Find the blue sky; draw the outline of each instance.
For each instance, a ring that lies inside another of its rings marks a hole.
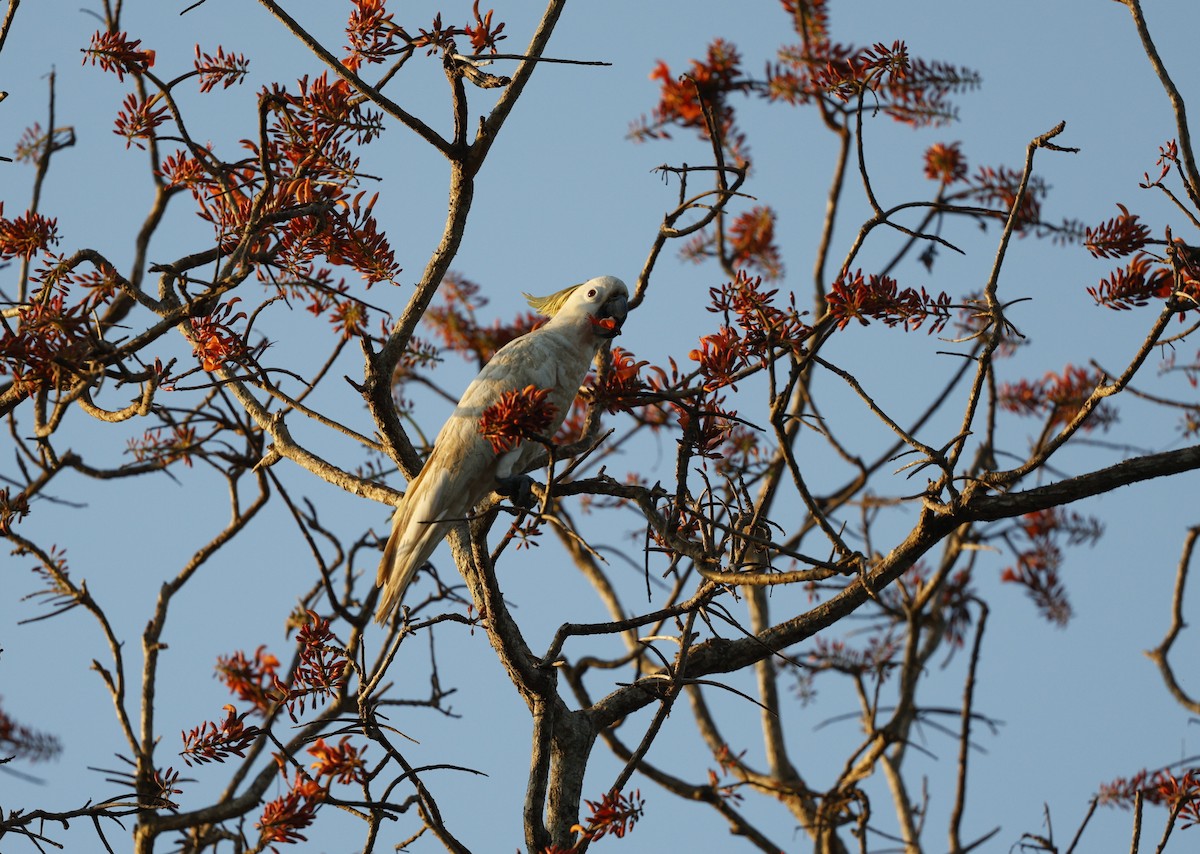
[[[546,66],[535,75],[479,178],[472,218],[454,270],[485,285],[496,317],[509,318],[521,305],[520,292],[545,293],[598,274],[634,279],[676,191],[651,171],[661,163],[704,162],[706,146],[682,133],[670,142],[636,145],[625,139],[629,124],[657,102],[649,72],[660,58],[678,72],[718,34],[739,46],[748,69],[759,70],[790,33],[776,4],[611,1],[570,4],[547,51],[552,56],[610,61],[611,67]],[[1071,552],[1064,573],[1077,616],[1065,632],[1044,624],[1018,590],[980,583],[995,596],[980,678],[979,710],[1005,722],[998,736],[980,733],[965,836],[1003,826],[987,850],[1007,851],[1023,832],[1042,832],[1042,803],[1051,807],[1057,840],[1069,838],[1098,782],[1200,753],[1187,713],[1172,704],[1143,654],[1165,631],[1173,572],[1198,482],[1195,474],[1094,499],[1075,508],[1110,523],[1100,547]],[[1155,228],[1181,221],[1158,195],[1136,187],[1162,143],[1176,135],[1167,101],[1140,51],[1127,9],[1117,3],[857,0],[833,5],[834,39],[859,44],[905,39],[912,54],[976,68],[984,85],[961,99],[960,124],[915,133],[881,117],[867,122],[867,150],[875,188],[885,205],[932,194],[920,171],[921,153],[932,142],[961,140],[971,165],[1019,165],[1028,141],[1065,119],[1063,144],[1081,147],[1079,155],[1041,152],[1036,166],[1052,187],[1046,215],[1098,223],[1125,202]],[[72,3],[23,4],[0,61],[0,153],[45,114],[47,70],[57,69],[57,121],[75,126],[79,144],[56,157],[41,208],[58,219],[65,247],[93,246],[124,262],[150,197],[144,157],[108,130],[128,86],[79,61],[97,21]],[[47,781],[38,789],[0,771],[0,805],[69,808],[110,791],[87,766],[112,767],[121,745],[102,686],[88,664],[108,654],[82,613],[17,628],[36,608],[16,600],[36,587],[24,560],[5,557],[0,619],[0,691],[7,713],[63,738],[63,758],[28,770]],[[23,527],[28,536],[69,546],[74,571],[111,608],[132,665],[159,586],[229,515],[213,477],[197,472],[110,487],[71,479],[64,488],[82,509],[38,505]],[[282,652],[281,620],[311,579],[311,564],[278,505],[202,575],[171,619],[169,664],[160,687],[164,764],[171,764],[173,732],[217,715],[228,695],[210,675],[215,655],[268,643]],[[453,702],[461,720],[415,715],[396,724],[420,741],[410,760],[469,765],[491,776],[430,779],[450,824],[478,851],[522,847],[519,808],[528,756],[526,715],[480,632],[440,638],[444,679],[461,687]],[[126,2],[126,27],[158,52],[157,70],[166,77],[190,67],[193,44],[246,52],[251,58],[251,81],[223,93],[184,96],[193,134],[227,148],[254,131],[255,95],[262,82],[321,72],[315,60],[255,4],[211,0],[180,18],[184,2]],[[1033,344],[1003,366],[1007,379],[1035,376],[1092,358],[1118,366],[1139,342],[1152,315],[1098,309],[1083,289],[1116,265],[1025,238],[1014,243],[1000,284],[1007,298],[1032,297],[1011,315]],[[833,142],[809,113],[748,102],[738,106],[755,161],[747,191],[777,209],[788,286],[807,305],[811,263],[832,163]],[[403,270],[398,291],[372,290],[370,298],[398,311],[437,239],[445,210],[445,165],[416,138],[396,126],[368,150],[364,169],[382,178],[376,215],[392,237]],[[721,273],[666,258],[620,343],[654,362],[685,354],[714,324],[702,306]],[[914,388],[950,369],[935,338],[876,327],[850,330],[827,351],[902,412]],[[503,569],[500,581],[535,642],[544,643],[559,622],[604,619],[598,603],[561,556],[546,548]],[[649,811],[625,847],[712,850],[726,845],[724,822],[700,805],[681,804],[637,777]],[[850,696],[824,680],[817,705],[787,710],[793,749],[819,785],[857,738],[854,722],[819,724],[850,708]],[[901,282],[962,295],[983,285],[997,236],[960,225],[953,237],[967,255],[942,254],[932,275],[913,262],[897,272]],[[1192,45],[1198,14],[1189,0],[1147,3],[1150,26],[1184,96],[1200,92]],[[383,531],[388,512],[292,470],[287,483],[317,503],[324,521],[346,535],[372,524]],[[955,744],[933,732],[909,772],[930,777],[929,850],[942,846]],[[414,60],[392,95],[439,129],[449,125],[439,62]],[[700,779],[709,765],[679,706],[650,756]],[[1175,417],[1134,406],[1108,439],[1157,450],[1178,445]],[[179,207],[151,252],[152,261],[170,259],[207,236],[206,227]],[[339,49],[343,5],[309,0],[287,6]],[[321,324],[298,315],[279,327],[277,346],[300,366],[315,357],[304,344]],[[27,204],[32,171],[0,163],[0,196],[10,217]],[[762,799],[746,808],[777,839],[805,848],[788,814]],[[438,7],[449,20],[468,19],[470,2],[396,4],[405,25],[425,26]],[[313,850],[354,850],[355,822],[331,816],[313,835]],[[930,677],[930,703],[957,706],[963,673],[960,659]],[[513,51],[527,40],[538,3],[498,7]],[[321,399],[356,429],[371,430],[360,400],[348,386]],[[1128,838],[1129,815],[1102,811],[1086,839]],[[1054,461],[1062,472],[1113,461],[1114,450],[1096,447]],[[867,209],[855,196],[835,234],[841,257]],[[618,766],[600,757],[586,786],[588,797],[603,792]],[[669,446],[641,448],[629,467],[650,470],[672,454]],[[454,392],[469,380],[469,370],[450,359],[438,376]],[[1146,386],[1165,393],[1187,393],[1177,375],[1154,380],[1151,366]],[[89,422],[68,422],[62,446],[90,441]],[[421,421],[432,436],[447,408],[430,400]],[[884,236],[863,255],[862,265],[886,257],[896,243]],[[211,767],[192,770],[197,794],[222,776]],[[425,677],[416,658],[397,662],[396,679]],[[605,521],[613,541],[637,527],[627,516]],[[1032,423],[1011,422],[1011,444],[1038,431]],[[871,789],[877,815],[891,812],[881,783]],[[124,445],[88,450],[115,465]],[[474,92],[473,113],[486,112],[491,96]],[[622,580],[634,596],[642,578],[631,570]],[[1196,659],[1184,638],[1180,672]],[[361,367],[351,352],[341,366],[351,376]],[[1163,817],[1152,811],[1146,834],[1157,834]]]

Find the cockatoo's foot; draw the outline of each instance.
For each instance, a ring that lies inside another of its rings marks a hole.
[[[495,491],[502,496],[510,498],[514,505],[527,509],[534,507],[537,502],[537,498],[532,489],[533,479],[528,475],[523,474],[502,478],[497,478],[497,484]]]

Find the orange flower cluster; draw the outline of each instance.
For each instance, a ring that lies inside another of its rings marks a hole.
[[[194,68],[200,79],[200,89],[202,93],[210,92],[219,84],[225,89],[243,81],[248,71],[249,60],[242,54],[226,53],[220,45],[215,55],[201,52],[200,46],[196,44]]]
[[[484,410],[479,420],[479,432],[491,445],[494,452],[499,455],[515,449],[522,441],[530,438],[542,436],[553,422],[556,410],[547,398],[551,389],[540,389],[533,385],[529,385],[522,389],[505,392],[496,403]]]
[[[637,140],[670,138],[668,127],[673,126],[697,131],[703,139],[709,136],[708,121],[704,115],[706,105],[711,109],[715,125],[720,137],[720,143],[734,163],[745,166],[748,162],[744,135],[737,130],[734,111],[728,97],[730,93],[750,91],[755,84],[742,76],[740,66],[741,58],[736,48],[726,40],[718,38],[709,44],[705,61],[692,60],[689,72],[676,77],[665,62],[660,60],[650,75],[650,79],[660,81],[660,100],[653,110],[653,120],[642,118],[631,127],[630,137]]]
[[[1151,256],[1138,252],[1125,268],[1116,270],[1093,287],[1088,287],[1087,291],[1099,305],[1116,310],[1124,310],[1147,305],[1152,298],[1165,299],[1174,292],[1174,277],[1172,271]]]
[[[752,277],[740,270],[735,279],[716,288],[710,288],[711,305],[708,310],[723,315],[725,322],[716,333],[701,337],[699,347],[689,352],[689,359],[698,362],[704,390],[710,392],[728,385],[736,389],[738,375],[756,361],[766,362],[778,347],[785,347],[798,354],[810,330],[803,322],[793,302],[783,309],[774,304],[778,290],[762,291],[762,277]]]
[[[845,328],[853,318],[864,326],[869,325],[869,318],[879,320],[889,327],[901,325],[910,330],[915,330],[929,320],[928,332],[931,334],[942,330],[950,318],[950,297],[944,291],[934,296],[929,294],[924,289],[900,288],[895,280],[888,276],[871,274],[866,276],[859,270],[847,276],[841,276],[833,283],[827,296],[828,312],[836,321],[839,329]]]
[[[199,160],[184,151],[178,151],[174,154],[166,156],[156,171],[169,187],[190,189],[205,184],[208,180],[208,174],[205,165]]]
[[[403,30],[394,22],[393,13],[385,11],[385,0],[354,0],[346,27],[350,55],[342,61],[350,70],[358,71],[363,63],[382,63],[389,57],[410,49],[406,39],[400,40]]]
[[[620,347],[614,347],[611,352],[612,364],[603,384],[598,384],[597,377],[590,373],[585,395],[612,415],[618,412],[630,412],[650,388],[641,375],[641,369],[649,364],[646,360],[639,360],[630,352]]]
[[[1044,618],[1060,626],[1065,626],[1073,613],[1059,575],[1064,555],[1058,541],[1063,540],[1070,546],[1097,541],[1103,532],[1099,521],[1056,508],[1023,515],[1020,525],[1005,538],[1016,552],[1016,564],[1002,570],[1001,581],[1023,586]]]
[[[703,389],[710,392],[728,385],[736,390],[736,374],[747,365],[746,353],[742,340],[734,330],[726,326],[722,326],[719,332],[701,337],[700,347],[689,351],[689,359],[699,363],[700,371],[705,380]]]
[[[316,758],[311,767],[316,778],[327,777],[331,780],[346,784],[365,781],[367,772],[362,756],[366,748],[357,748],[350,744],[350,736],[344,736],[336,746],[327,744],[324,738],[318,738],[307,752]]]
[[[729,162],[742,167],[750,165],[744,135],[738,128],[731,95],[738,93],[794,105],[822,102],[827,121],[836,115],[846,116],[853,108],[845,103],[871,91],[871,108],[912,126],[943,125],[957,115],[952,97],[979,84],[979,75],[971,70],[939,62],[910,57],[905,42],[877,43],[863,49],[834,42],[830,38],[827,0],[784,0],[783,5],[800,43],[782,46],[761,80],[745,73],[737,47],[721,38],[710,43],[704,60],[693,60],[687,73],[677,76],[665,62],[659,61],[649,76],[659,84],[659,100],[649,119],[643,117],[632,125],[629,136],[637,140],[670,138],[670,128],[682,128],[717,136]],[[683,248],[684,257],[700,260],[719,255],[722,262],[739,269],[754,270],[773,280],[782,275],[783,266],[774,235],[775,216],[769,207],[757,206],[734,219],[720,236],[714,228],[700,230]],[[931,147],[926,156],[926,173],[945,184],[966,178],[966,165],[956,144]],[[975,195],[995,203],[1013,195],[1012,175],[985,172],[972,189]],[[1037,196],[1043,185],[1035,183],[1021,212],[1030,223],[1037,222]]]
[[[1122,257],[1131,254],[1141,249],[1150,237],[1150,229],[1139,221],[1137,215],[1131,215],[1125,206],[1117,203],[1122,215],[1111,219],[1094,228],[1086,228],[1084,247],[1096,258]]]
[[[93,34],[90,47],[84,50],[83,64],[91,63],[98,66],[104,71],[110,71],[116,74],[119,80],[123,80],[126,73],[138,75],[152,67],[155,62],[155,50],[140,50],[141,40],[130,40],[125,32],[110,32],[98,31]]]
[[[243,758],[246,752],[263,733],[256,725],[246,726],[243,721],[249,712],[238,713],[233,705],[227,704],[223,707],[227,714],[221,722],[205,722],[199,727],[181,733],[184,748],[180,754],[188,765],[212,762],[222,762],[232,754]]]
[[[44,388],[65,388],[72,382],[86,362],[85,354],[91,350],[94,340],[86,303],[68,305],[62,292],[19,308],[14,328],[7,324],[0,333],[0,376],[11,375],[17,389],[27,395]]]
[[[400,271],[392,248],[373,215],[374,199],[355,191],[359,161],[352,147],[368,144],[382,132],[382,114],[369,109],[346,82],[324,73],[316,78],[301,78],[294,92],[276,83],[261,93],[260,101],[270,117],[264,142],[244,141],[252,156],[224,165],[213,154],[197,157],[194,152],[177,151],[163,159],[158,171],[170,186],[188,188],[196,203],[198,216],[211,223],[224,251],[249,249],[260,278],[283,290],[301,288],[320,290],[332,274],[316,265],[322,257],[332,265],[345,265],[359,272],[368,285],[393,280]],[[203,92],[243,80],[247,65],[245,58],[218,47],[214,53],[197,52],[195,67]],[[139,103],[129,104],[118,121],[117,131],[129,139],[151,137],[162,116],[160,110],[148,115]]]
[[[295,721],[297,707],[303,713],[306,697],[326,697],[339,689],[347,674],[345,652],[339,647],[327,621],[310,611],[298,633],[299,659],[290,688],[278,677],[279,660],[260,646],[250,660],[242,652],[218,659],[218,675],[238,698],[251,704],[250,710],[239,714],[233,705],[225,705],[226,718],[181,733],[183,748],[181,754],[188,765],[221,762],[233,754],[242,758],[264,731],[243,722],[252,712],[267,718],[284,703]],[[353,746],[348,735],[334,746],[319,737],[307,751],[314,757],[313,776],[298,772],[285,794],[266,805],[259,823],[263,844],[288,843],[304,840],[299,831],[311,824],[331,782],[349,783],[365,781],[367,772],[363,760],[364,749]],[[289,766],[281,757],[275,756],[282,770]]]
[[[581,834],[592,842],[610,834],[617,838],[622,838],[633,830],[635,823],[644,815],[644,800],[640,794],[640,789],[628,794],[613,791],[607,792],[599,802],[584,799],[591,812],[587,825],[575,825],[571,831]]]
[[[707,259],[724,255],[722,260],[737,268],[740,276],[750,270],[756,270],[770,280],[781,278],[784,270],[781,255],[775,240],[775,212],[768,206],[757,206],[740,214],[729,224],[724,234],[725,245],[719,245],[717,235],[714,231],[702,230],[684,246],[680,253],[683,258],[699,263]]]
[[[132,438],[127,441],[127,450],[138,463],[155,462],[165,467],[173,462],[182,461],[186,467],[192,467],[191,453],[201,445],[197,440],[195,428],[187,425],[177,425],[172,427],[169,435],[164,436],[164,428],[155,428],[145,431],[140,438]]]
[[[879,43],[864,49],[842,48],[830,45],[832,56],[813,76],[813,83],[830,96],[845,101],[869,90],[878,102],[878,109],[895,120],[913,127],[940,126],[956,119],[957,110],[950,97],[978,86],[981,79],[975,71],[945,63],[917,58],[910,60],[905,43],[897,40],[889,47]]]
[[[995,209],[1007,215],[1013,209],[1022,180],[1023,172],[1005,166],[995,167],[981,167],[969,180],[970,188],[968,196],[984,206]],[[1015,220],[1015,226],[1019,231],[1037,225],[1041,220],[1041,203],[1048,189],[1043,179],[1036,175],[1030,178]]]
[[[242,651],[237,651],[231,656],[219,656],[216,668],[218,676],[228,689],[242,701],[252,704],[252,711],[266,718],[279,702],[279,692],[276,686],[279,682],[278,670],[280,663],[276,656],[266,651],[265,645],[259,645],[252,659],[248,659]]]
[[[310,234],[312,244],[307,250],[324,255],[331,264],[349,266],[358,271],[369,286],[379,282],[393,280],[400,270],[395,260],[395,253],[385,235],[380,231],[372,212],[379,194],[374,194],[365,207],[361,204],[364,193],[358,193],[348,202],[340,204],[335,213],[324,223],[325,227]]]
[[[798,105],[820,100],[840,106],[868,91],[872,92],[872,107],[897,120],[915,126],[945,124],[957,114],[950,97],[978,85],[980,76],[971,70],[940,62],[910,57],[904,42],[895,40],[890,46],[879,43],[863,48],[831,41],[827,0],[784,0],[783,7],[799,40],[797,44],[784,45],[777,51],[778,61],[768,64],[765,79],[752,81],[741,90],[762,95],[770,101]]]
[[[235,297],[226,303],[217,305],[207,314],[191,318],[191,324],[196,343],[192,353],[201,361],[201,367],[206,371],[216,371],[227,361],[238,361],[247,355],[248,349],[244,340],[232,327],[233,323],[247,318],[245,312],[233,313],[233,308],[241,298]]]
[[[906,45],[901,41],[895,41],[890,49],[881,43],[841,56],[831,57],[824,67],[817,69],[813,81],[819,89],[843,102],[847,101],[870,89],[882,89],[907,77],[910,66]],[[921,97],[922,90],[899,88],[902,97]]]
[[[280,678],[278,658],[260,646],[250,660],[240,650],[231,656],[219,656],[216,668],[218,676],[239,699],[252,705],[251,711],[266,718],[283,703],[294,721],[303,713],[309,701],[316,707],[317,701],[333,696],[344,684],[349,672],[346,654],[331,629],[328,621],[307,610],[304,623],[297,634],[298,660],[289,685]]]
[[[762,291],[762,277],[750,277],[745,271],[738,271],[736,278],[716,288],[710,288],[711,305],[709,311],[722,314],[727,325],[734,324],[741,330],[747,348],[757,355],[764,356],[775,347],[785,346],[798,355],[811,330],[802,320],[802,313],[796,309],[793,292],[786,306],[780,307],[775,304],[778,290]]]
[[[336,641],[328,620],[320,617],[315,612],[307,611],[308,620],[298,631],[299,660],[294,673],[291,686],[285,692],[288,711],[293,720],[303,713],[310,698],[315,708],[317,701],[333,697],[345,683],[350,670],[345,651]],[[283,691],[283,684],[276,678],[275,683],[277,690]]]
[[[709,44],[705,61],[692,60],[689,72],[679,76],[673,75],[668,65],[660,60],[650,75],[650,79],[661,81],[660,102],[654,110],[658,137],[670,137],[662,128],[670,124],[699,130],[703,136],[707,134],[701,98],[706,98],[715,104],[729,92],[746,87],[746,82],[740,82],[740,56],[736,48],[726,40],[718,38]]]
[[[18,522],[27,516],[30,510],[28,499],[24,489],[12,494],[9,487],[2,487],[0,491],[0,534],[6,534],[11,532],[13,523]],[[0,726],[0,733],[4,732]]]
[[[775,241],[775,212],[769,206],[756,206],[734,218],[728,229],[732,262],[735,267],[757,269],[769,280],[779,279],[783,274],[783,266],[780,253]]]
[[[316,812],[327,796],[327,790],[310,777],[298,772],[285,794],[267,803],[260,818],[255,827],[260,830],[262,844],[289,844],[308,840],[300,831],[310,826],[315,819]]]
[[[27,259],[59,242],[56,219],[48,218],[33,212],[27,212],[12,220],[3,217],[3,203],[0,201],[0,261],[19,257]]]
[[[1178,809],[1178,816],[1182,821],[1181,830],[1200,823],[1200,768],[1189,768],[1173,774],[1169,769],[1160,769],[1153,772],[1143,769],[1129,778],[1120,778],[1099,786],[1096,797],[1097,803],[1106,806],[1131,809],[1139,792],[1145,802],[1166,807],[1173,810]]]
[[[151,138],[157,128],[167,120],[169,109],[165,105],[155,109],[155,104],[160,103],[159,96],[155,95],[142,100],[136,93],[130,93],[125,99],[114,123],[114,134],[125,138],[127,150],[131,144],[145,151],[145,146],[137,140]]]
[[[929,146],[924,155],[924,172],[927,178],[938,181],[943,184],[956,183],[965,179],[967,174],[967,163],[959,142],[949,144],[939,143]]]
[[[492,20],[494,10],[489,9],[484,15],[480,16],[479,5],[479,0],[475,0],[472,9],[475,25],[464,27],[464,34],[469,38],[474,52],[479,54],[487,50],[494,54],[498,52],[497,42],[503,40],[507,37],[501,34],[506,24],[502,22],[494,26]]]
[[[1021,415],[1049,415],[1048,426],[1065,425],[1072,420],[1103,378],[1099,371],[1091,371],[1068,364],[1060,375],[1050,371],[1042,380],[1033,381],[1021,380],[1016,383],[1005,383],[1000,388],[998,398],[1002,409]],[[1083,429],[1106,428],[1116,420],[1116,411],[1105,401],[1093,410]]]
[[[540,325],[545,319],[531,312],[520,313],[510,324],[496,320],[486,327],[477,320],[476,311],[489,303],[481,294],[479,285],[458,275],[448,273],[443,282],[441,293],[443,304],[430,307],[423,318],[444,342],[447,349],[475,359],[479,365],[486,364],[503,345]]]

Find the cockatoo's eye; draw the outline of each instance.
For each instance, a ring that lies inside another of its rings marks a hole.
[[[586,295],[589,299],[594,298],[597,294],[597,289],[591,288]]]

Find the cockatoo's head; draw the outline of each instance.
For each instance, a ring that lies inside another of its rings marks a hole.
[[[627,315],[629,292],[624,282],[613,276],[602,276],[567,288],[545,297],[535,297],[525,294],[528,302],[536,311],[560,323],[589,322],[593,332],[600,337],[610,339],[619,334]]]

